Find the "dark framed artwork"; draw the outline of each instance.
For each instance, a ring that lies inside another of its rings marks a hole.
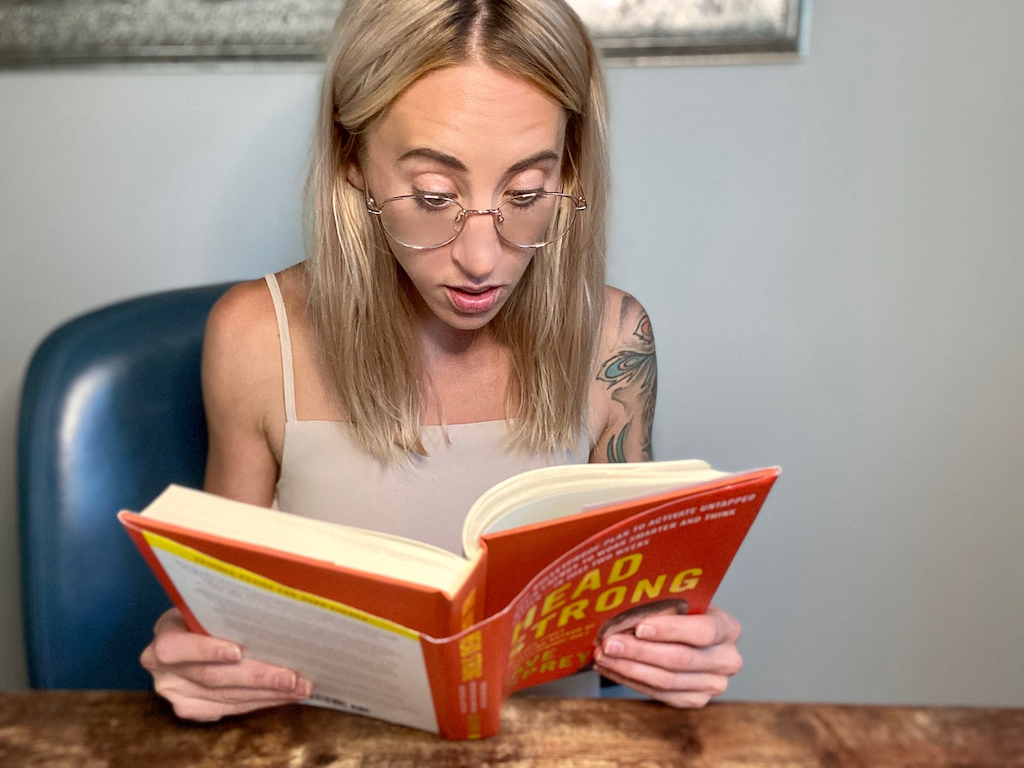
[[[795,60],[799,57],[803,17],[808,0],[569,0],[586,24],[607,61],[614,63],[647,64],[710,63],[726,60],[745,61]]]
[[[0,66],[9,68],[60,66],[130,62],[291,60],[316,62],[321,56],[321,43],[333,24],[344,0],[0,0]],[[807,0],[569,0],[589,27],[607,61],[638,64],[704,62],[726,58],[748,60],[792,59],[798,57],[801,22]]]

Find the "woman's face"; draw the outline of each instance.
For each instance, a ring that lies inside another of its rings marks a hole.
[[[566,121],[564,110],[555,100],[527,81],[496,71],[482,64],[467,64],[439,70],[424,76],[405,91],[367,134],[361,167],[348,168],[348,181],[378,202],[401,195],[431,193],[452,196],[466,210],[491,210],[509,198],[510,193],[537,190],[558,191]],[[535,251],[506,244],[497,234],[492,215],[467,216],[460,236],[445,246],[423,250],[411,249],[391,239],[391,250],[417,290],[413,298],[420,316],[429,324],[438,320],[454,330],[480,329],[495,316],[514,291]]]

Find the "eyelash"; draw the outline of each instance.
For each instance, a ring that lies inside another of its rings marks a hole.
[[[455,193],[449,193],[432,191],[422,190],[414,187],[413,192],[417,196],[442,198],[454,200],[457,196]]]
[[[413,193],[418,196],[449,199],[454,201],[458,196],[454,193],[449,193],[429,191],[414,188]],[[526,190],[510,190],[505,193],[510,199],[524,196],[541,194],[546,191],[542,188],[537,188]]]

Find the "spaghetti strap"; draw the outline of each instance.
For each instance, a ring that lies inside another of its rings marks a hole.
[[[292,352],[288,322],[284,302],[276,276],[268,273],[264,277],[270,291],[273,300],[278,326],[282,360],[285,406],[286,422],[297,421],[295,402],[294,374]]]

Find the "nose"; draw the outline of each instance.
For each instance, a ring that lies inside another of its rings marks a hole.
[[[503,243],[498,235],[496,228],[495,214],[479,212],[467,212],[460,235],[452,243],[452,258],[468,277],[483,279],[494,271],[503,252]]]

